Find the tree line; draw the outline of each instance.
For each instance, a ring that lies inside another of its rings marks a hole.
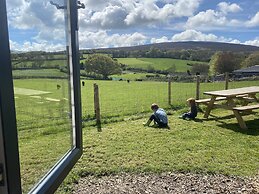
[[[147,51],[142,50],[136,51],[113,50],[111,55],[106,53],[103,54],[92,52],[85,56],[82,50],[80,53],[80,59],[84,59],[84,62],[80,62],[80,69],[83,70],[83,74],[89,77],[101,79],[108,79],[109,76],[115,74],[119,74],[124,70],[128,70],[138,72],[143,72],[161,74],[165,75],[175,73],[176,69],[174,63],[168,70],[157,70],[150,66],[146,69],[135,68],[129,67],[125,64],[119,64],[115,58],[126,56],[161,58],[170,56],[169,58],[200,61],[207,61],[208,64],[201,63],[189,64],[190,68],[189,74],[194,74],[198,72],[205,75],[211,74],[209,75],[221,74],[227,72],[231,72],[237,69],[243,68],[256,65],[259,65],[259,52],[248,53],[244,52],[222,52],[224,51],[214,52],[205,49],[197,50],[180,50],[176,51],[172,50],[162,51],[156,47],[152,47]],[[57,68],[64,72],[68,72],[62,61],[60,62],[64,65],[52,64],[46,61],[62,60],[65,61],[66,57],[65,52],[52,53],[46,52],[29,52],[25,53],[12,53],[13,69],[36,68]]]
[[[94,54],[98,53],[103,54],[107,54],[111,55],[112,58],[127,58],[131,57],[136,58],[171,58],[175,59],[188,60],[205,62],[209,62],[211,57],[211,56],[216,52],[208,49],[201,49],[197,50],[187,49],[178,50],[168,49],[162,50],[156,47],[152,46],[149,50],[142,50],[144,49],[138,50],[130,50],[132,51],[120,49],[107,49],[89,50],[85,50],[81,51],[81,53],[86,54]]]
[[[190,66],[190,70],[187,72],[189,75],[198,73],[205,75],[213,75],[220,74],[228,72],[230,73],[238,69],[256,65],[259,65],[259,52],[253,53],[247,56],[247,55],[243,53],[223,52],[216,52],[211,58],[209,64],[200,63],[186,64]],[[109,75],[120,74],[124,70],[128,70],[138,72],[142,72],[162,74],[166,75],[169,74],[175,73],[175,65],[173,64],[169,69],[165,70],[156,70],[152,67],[149,67],[146,69],[128,67],[126,64],[118,64],[117,60],[107,55],[101,54],[90,54],[86,59],[84,63],[81,63],[81,68],[86,71],[86,75],[94,77],[100,77],[98,78],[108,79]]]

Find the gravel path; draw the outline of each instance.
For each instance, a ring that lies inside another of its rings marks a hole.
[[[99,178],[91,176],[80,179],[79,183],[74,187],[74,194],[170,194],[198,194],[202,193],[213,194],[234,194],[238,193],[247,194],[259,194],[259,177],[252,178],[229,177],[221,175],[204,175],[187,173],[187,174],[164,173],[159,175],[151,174],[125,174],[106,176],[99,177]]]

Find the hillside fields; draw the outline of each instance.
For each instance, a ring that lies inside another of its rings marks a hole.
[[[156,70],[166,70],[170,68],[175,67],[176,72],[186,72],[186,70],[191,68],[191,66],[186,65],[188,64],[201,63],[205,63],[203,62],[194,61],[184,60],[175,59],[163,58],[117,58],[118,62],[126,65],[133,68],[139,68],[144,69],[153,68]]]

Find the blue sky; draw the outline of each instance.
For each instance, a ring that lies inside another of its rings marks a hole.
[[[259,1],[253,0],[231,0],[227,1],[213,0],[105,0],[81,0],[87,8],[79,10],[79,38],[80,48],[97,48],[112,47],[129,46],[163,42],[190,41],[205,41],[226,42],[259,46]],[[24,51],[37,50],[55,51],[56,50],[64,50],[65,46],[64,18],[64,14],[62,10],[58,10],[46,0],[13,0],[7,2],[10,41],[11,49]],[[53,0],[53,2],[63,5],[65,0]]]

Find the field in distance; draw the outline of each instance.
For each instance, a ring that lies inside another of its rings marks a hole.
[[[153,68],[156,70],[166,70],[175,66],[175,71],[178,72],[185,72],[192,67],[187,64],[201,63],[205,63],[204,62],[185,60],[176,59],[166,58],[117,58],[118,62],[126,65],[129,67],[135,68],[139,68],[144,69]]]

